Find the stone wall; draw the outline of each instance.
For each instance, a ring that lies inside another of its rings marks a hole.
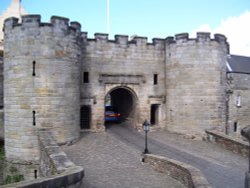
[[[166,83],[167,129],[171,131],[180,132],[187,134],[195,134],[199,135],[207,129],[212,129],[223,130],[225,126],[226,104],[225,88],[226,80],[226,59],[228,51],[228,44],[224,35],[215,35],[213,40],[210,37],[210,33],[197,33],[197,38],[193,39],[188,37],[187,33],[175,35],[175,39],[169,36],[166,40],[166,76],[165,81]]]
[[[67,156],[61,149],[51,135],[50,131],[44,130],[40,130],[38,134],[39,134],[39,142],[41,150],[41,155],[40,170],[36,173],[41,177],[35,177],[38,179],[27,181],[25,181],[13,184],[2,186],[1,187],[9,187],[32,188],[38,188],[36,187],[45,188],[49,187],[54,188],[59,188],[63,187],[68,188],[68,187],[72,188],[76,188],[81,187],[84,175],[84,171],[82,167],[77,166],[68,159]]]
[[[197,188],[201,187],[206,188],[210,188],[212,187],[208,182],[199,169],[181,162],[164,157],[151,154],[145,154],[147,155],[143,155],[143,161],[148,164],[152,166],[155,170],[162,173],[166,173],[173,178],[179,181],[184,185],[189,188]]]
[[[148,42],[146,37],[135,37],[130,41],[126,35],[116,35],[114,40],[108,39],[108,34],[96,33],[94,39],[89,39],[86,32],[81,32],[80,24],[74,22],[68,25],[69,20],[65,18],[52,17],[51,23],[40,23],[40,16],[24,16],[21,25],[14,19],[8,19],[5,24],[5,60],[7,64],[5,74],[10,76],[6,78],[6,100],[7,108],[12,110],[17,107],[21,108],[16,114],[25,112],[26,120],[32,121],[32,115],[30,111],[36,115],[37,125],[51,129],[58,142],[65,143],[77,137],[77,133],[79,130],[80,106],[89,106],[91,110],[90,129],[95,130],[104,130],[105,97],[115,89],[122,88],[129,92],[133,97],[133,115],[129,118],[134,120],[134,126],[139,128],[145,119],[150,119],[152,115],[152,106],[156,104],[155,113],[157,124],[169,130],[186,134],[201,134],[207,129],[224,130],[226,122],[226,96],[225,92],[226,80],[226,59],[229,47],[225,36],[217,34],[211,39],[209,33],[197,33],[197,38],[190,39],[186,33],[163,39],[154,38],[152,43]],[[8,93],[22,93],[26,96],[9,96]],[[36,70],[36,75],[29,77],[32,72],[32,65]],[[7,109],[6,122],[10,121],[10,113]],[[14,79],[23,80],[16,89],[17,84]],[[17,105],[15,97],[18,97],[19,102]],[[31,94],[34,101],[29,100]],[[61,122],[67,123],[63,127]],[[33,132],[33,127],[28,130]],[[54,122],[52,126],[49,122]],[[77,126],[68,126],[72,124]],[[6,131],[12,134],[10,130]]]
[[[76,168],[72,168],[61,174],[54,175],[46,178],[42,178],[34,180],[20,182],[18,183],[1,186],[3,188],[11,188],[15,187],[22,188],[38,188],[36,187],[43,188],[63,188],[61,187],[68,188],[79,188],[81,187],[82,179],[83,176],[81,167],[74,167]]]
[[[237,139],[237,138],[213,131],[206,131],[207,135],[207,140],[211,142],[215,143],[226,149],[238,154],[242,155],[243,156],[248,156],[249,154],[249,146],[248,142],[244,141],[241,140],[243,139]]]
[[[3,107],[3,58],[1,52],[0,53],[0,109],[4,108]]]
[[[37,129],[44,128],[50,129],[51,133],[58,143],[62,144],[71,142],[79,138],[79,122],[80,116],[79,112],[80,108],[80,67],[81,49],[79,44],[80,32],[80,24],[73,22],[69,26],[69,19],[58,17],[51,17],[51,23],[41,23],[39,15],[22,16],[22,23],[18,25],[18,19],[14,18],[10,18],[5,21],[4,29],[5,33],[4,48],[4,106],[5,142],[6,160],[14,164],[35,165],[39,164],[40,151],[37,134]]]
[[[228,122],[228,127],[227,134],[235,136],[239,138],[241,137],[240,133],[241,129],[249,125],[250,125],[249,117],[250,111],[250,74],[233,73],[229,73],[227,74],[228,82],[228,117],[229,117]]]
[[[132,92],[137,100],[135,102],[137,104],[137,116],[136,123],[139,127],[143,121],[150,118],[150,105],[155,102],[150,98],[161,98],[158,102],[160,105],[164,105],[164,101],[165,89],[164,71],[165,67],[164,60],[165,55],[164,50],[164,39],[153,39],[153,43],[148,43],[147,38],[145,37],[136,37],[130,41],[128,40],[128,36],[120,35],[116,35],[114,40],[109,40],[107,34],[96,33],[94,39],[88,39],[85,33],[83,33],[84,41],[83,45],[84,47],[83,51],[82,72],[89,72],[89,83],[82,83],[82,105],[91,105],[92,109],[92,129],[100,129],[99,126],[103,127],[104,121],[104,100],[106,95],[114,89],[119,87],[124,88]],[[158,84],[153,84],[154,74],[157,74],[158,78]],[[163,116],[159,121],[162,123],[164,118]]]
[[[3,112],[4,114],[3,109],[3,59],[1,49],[0,51],[0,139],[3,140],[4,138],[4,122],[3,118],[4,116]]]

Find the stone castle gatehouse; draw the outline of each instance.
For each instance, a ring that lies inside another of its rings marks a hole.
[[[108,101],[113,105],[117,106],[124,119],[130,121],[133,127],[140,129],[143,122],[146,118],[156,127],[176,132],[202,136],[206,129],[225,131],[230,129],[228,113],[230,109],[228,105],[228,79],[227,75],[229,64],[228,60],[229,54],[229,45],[225,36],[218,33],[211,38],[209,33],[197,33],[197,38],[189,38],[187,33],[178,34],[173,37],[168,37],[164,39],[154,38],[150,44],[145,37],[135,37],[130,41],[126,35],[116,35],[113,40],[108,38],[108,34],[96,33],[94,39],[89,39],[86,32],[81,32],[81,25],[77,22],[69,22],[69,19],[60,17],[52,17],[50,23],[42,23],[39,15],[27,15],[22,17],[22,22],[18,23],[18,18],[8,18],[4,24],[4,113],[6,157],[9,162],[19,164],[32,164],[33,168],[38,168],[40,155],[37,133],[38,129],[48,129],[59,144],[71,143],[78,138],[80,129],[87,129],[97,131],[104,131],[105,117],[105,106]],[[30,170],[22,174],[32,174]]]

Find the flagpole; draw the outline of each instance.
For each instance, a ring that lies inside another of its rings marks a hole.
[[[21,0],[19,0],[19,18],[21,18]]]
[[[107,29],[106,27],[107,30],[108,35],[110,31],[110,0],[107,0]]]

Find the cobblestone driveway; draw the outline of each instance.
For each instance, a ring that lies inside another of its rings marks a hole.
[[[182,184],[164,174],[156,172],[148,166],[141,163],[141,151],[138,150],[130,146],[118,139],[114,136],[108,132],[102,133],[82,133],[81,140],[72,146],[68,146],[63,148],[66,153],[71,160],[77,165],[83,166],[85,170],[85,175],[83,187],[86,188],[156,188],[180,188],[184,187]]]
[[[88,188],[161,188],[177,188],[183,186],[171,178],[163,174],[154,171],[148,166],[141,163],[140,155],[144,148],[144,135],[128,127],[128,125],[124,124],[121,126],[113,126],[103,133],[82,133],[81,140],[74,145],[64,148],[70,159],[76,164],[84,167],[86,174],[83,187]],[[221,148],[214,144],[195,140],[185,139],[182,136],[160,131],[150,131],[148,135],[149,137],[149,150],[150,152],[178,160],[194,166],[200,169],[214,188],[244,188],[244,173],[247,171],[248,163],[247,159],[231,152]]]
[[[172,134],[165,131],[150,131],[148,135],[149,141],[149,151],[154,154],[158,154],[170,158],[184,162],[193,166],[201,170],[211,185],[215,188],[244,188],[244,181],[245,173],[248,167],[248,162],[247,158],[242,157],[239,155],[226,150],[214,144],[208,142],[196,140],[188,139],[184,139],[183,136],[176,134]],[[144,139],[143,135],[132,129],[125,123],[123,126],[116,126],[110,127],[110,133],[119,139],[126,143],[132,147],[139,149],[144,148]]]

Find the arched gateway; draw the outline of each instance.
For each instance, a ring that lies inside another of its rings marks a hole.
[[[131,125],[135,127],[137,122],[138,122],[139,111],[138,106],[138,98],[136,93],[131,88],[122,86],[118,86],[109,90],[105,97],[105,105],[110,105],[116,107],[118,112],[121,114],[121,119],[124,120],[129,121]]]

